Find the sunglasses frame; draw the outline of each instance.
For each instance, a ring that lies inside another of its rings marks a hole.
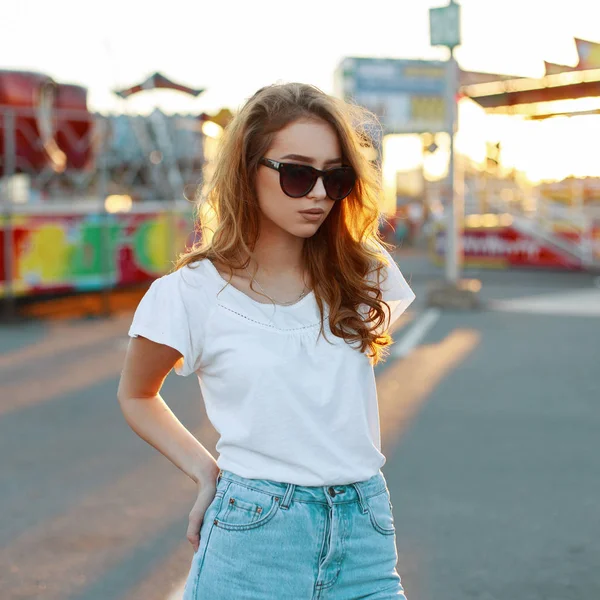
[[[291,163],[279,162],[263,156],[259,161],[259,164],[280,172],[280,185],[282,190],[288,197],[295,198],[300,198],[306,196],[315,186],[319,177],[323,177],[335,170],[340,169],[351,169],[353,173],[354,171],[351,166],[344,165],[340,167],[334,167],[324,170],[320,170],[308,165],[304,165],[296,163]],[[310,187],[301,195],[297,196],[293,196],[286,192],[282,185],[281,178],[282,174],[281,167],[284,166],[289,166],[302,167],[308,169],[316,174],[314,181]],[[329,199],[335,201],[339,201],[344,199],[353,191],[356,181],[356,175],[354,174],[355,178],[355,181],[350,190],[344,197],[337,199],[330,198],[326,188],[325,187],[326,194]],[[325,181],[323,180],[324,188],[325,186]]]

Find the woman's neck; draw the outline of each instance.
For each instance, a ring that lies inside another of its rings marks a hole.
[[[260,235],[254,248],[252,266],[256,266],[255,261],[261,272],[271,276],[276,276],[280,274],[294,272],[302,273],[304,269],[302,253],[303,253],[304,239],[281,232],[279,235],[267,232]]]

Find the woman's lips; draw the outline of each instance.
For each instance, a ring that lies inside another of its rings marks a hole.
[[[320,220],[324,213],[323,209],[308,209],[310,210],[300,211],[299,212],[306,220],[314,222]]]

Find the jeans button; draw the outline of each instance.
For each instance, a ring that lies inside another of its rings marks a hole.
[[[335,489],[333,487],[329,487],[328,490],[329,495],[333,497],[336,495]]]

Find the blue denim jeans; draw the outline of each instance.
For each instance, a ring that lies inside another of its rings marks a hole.
[[[226,470],[220,470],[215,497],[206,511],[200,532],[199,550],[194,554],[185,587],[184,600],[356,600],[360,599],[379,600],[406,599],[396,565],[398,559],[395,530],[388,487],[381,471],[366,481],[344,485],[326,486],[301,486],[261,479],[248,479]]]

